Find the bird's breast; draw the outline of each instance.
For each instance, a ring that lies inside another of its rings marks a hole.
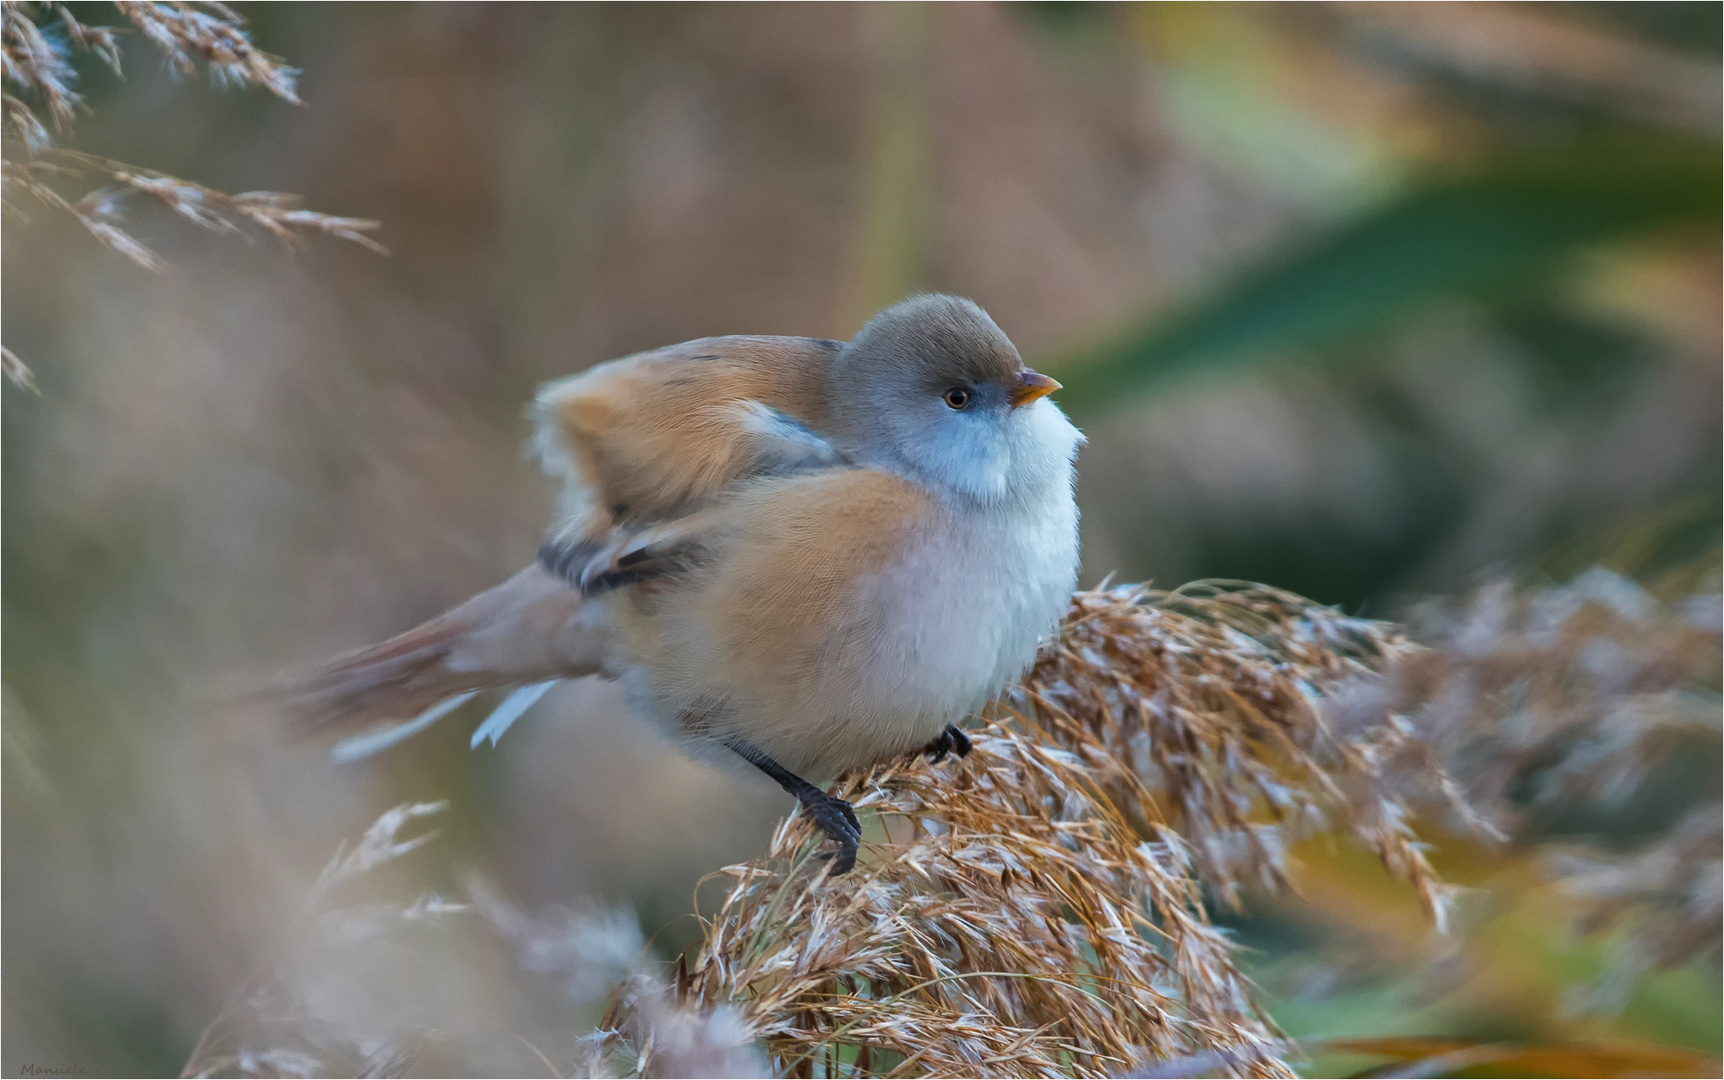
[[[663,719],[716,737],[739,737],[803,776],[823,777],[919,747],[997,693],[1024,670],[1068,603],[1077,575],[1077,514],[1067,486],[1045,499],[992,507],[949,503],[882,474],[857,472],[788,479],[778,487],[799,497],[768,507],[743,507],[748,527],[678,589],[617,599],[616,623],[639,696]],[[827,486],[847,496],[841,504],[813,497]]]
[[[951,508],[945,528],[934,531],[906,552],[904,562],[870,582],[880,630],[872,670],[864,674],[878,690],[882,711],[951,719],[978,708],[1031,663],[1037,647],[1064,610],[1077,579],[1078,541],[1076,507],[1067,495],[1034,510]]]

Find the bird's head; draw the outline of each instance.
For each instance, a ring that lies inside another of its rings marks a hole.
[[[870,319],[834,360],[830,378],[833,414],[838,428],[863,459],[904,470],[936,491],[986,502],[1030,495],[1049,483],[1070,482],[1070,465],[1083,438],[1048,397],[1060,384],[1027,368],[1010,340],[981,308],[969,300],[945,295],[921,295],[888,308]]]

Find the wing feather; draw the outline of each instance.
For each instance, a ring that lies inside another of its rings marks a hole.
[[[701,559],[701,532],[711,526],[710,507],[745,481],[830,468],[844,463],[844,455],[818,430],[827,423],[827,370],[838,343],[806,338],[729,337],[698,340],[602,364],[585,373],[547,386],[536,401],[537,442],[548,472],[564,482],[561,520],[540,554],[541,563],[588,595],[687,570]]]
[[[806,465],[833,452],[818,432],[828,429],[827,374],[839,343],[818,339],[782,337],[724,337],[697,340],[601,364],[579,375],[546,385],[535,403],[536,444],[547,471],[564,485],[557,535],[565,541],[603,537],[615,526],[638,527],[672,520],[693,513],[749,475]]]

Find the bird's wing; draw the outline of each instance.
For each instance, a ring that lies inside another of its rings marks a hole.
[[[790,474],[836,462],[836,452],[817,432],[827,421],[825,379],[838,343],[806,338],[726,337],[699,340],[617,360],[544,387],[536,403],[537,443],[549,472],[564,483],[563,519],[546,554],[560,551],[562,573],[546,572],[559,561],[549,556],[495,588],[396,638],[282,680],[265,694],[283,703],[299,731],[351,731],[388,719],[408,722],[355,735],[337,749],[342,758],[364,756],[426,727],[483,688],[517,687],[474,736],[494,739],[554,681],[602,671],[608,638],[599,606],[587,604],[583,595],[687,567],[700,555],[712,520],[701,511],[745,478]],[[590,584],[580,593],[566,586],[584,572]]]
[[[540,552],[541,564],[588,595],[689,569],[703,558],[705,535],[729,519],[716,502],[737,491],[741,483],[822,470],[845,464],[844,456],[827,440],[791,416],[751,400],[712,406],[711,437],[723,441],[730,456],[725,480],[684,499],[680,509],[698,505],[692,512],[658,521],[613,516],[607,529],[595,533],[588,521],[571,536],[569,529],[553,535]]]
[[[840,343],[810,338],[737,336],[701,339],[612,361],[544,387],[535,403],[536,443],[548,473],[564,484],[559,523],[553,535],[564,547],[583,542],[612,543],[616,528],[630,532],[679,519],[699,510],[746,478],[832,464],[838,456],[820,432],[828,428],[827,373]]]

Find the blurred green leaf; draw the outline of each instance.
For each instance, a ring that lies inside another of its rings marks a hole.
[[[1614,138],[1591,140],[1564,153],[1528,155],[1413,192],[1247,272],[1196,304],[1103,346],[1049,364],[1064,383],[1059,402],[1078,417],[1094,414],[1168,377],[1244,363],[1377,328],[1439,297],[1509,291],[1520,294],[1562,265],[1562,257],[1585,245],[1686,223],[1717,222],[1722,188],[1717,146],[1664,138],[1657,140]]]
[[[1525,1045],[1496,1044],[1456,1038],[1393,1036],[1389,1037],[1322,1040],[1312,1043],[1329,1052],[1391,1057],[1390,1063],[1355,1074],[1360,1077],[1528,1076],[1547,1077],[1633,1077],[1640,1076],[1703,1077],[1717,1075],[1717,1057],[1681,1048],[1617,1041],[1560,1042]]]

